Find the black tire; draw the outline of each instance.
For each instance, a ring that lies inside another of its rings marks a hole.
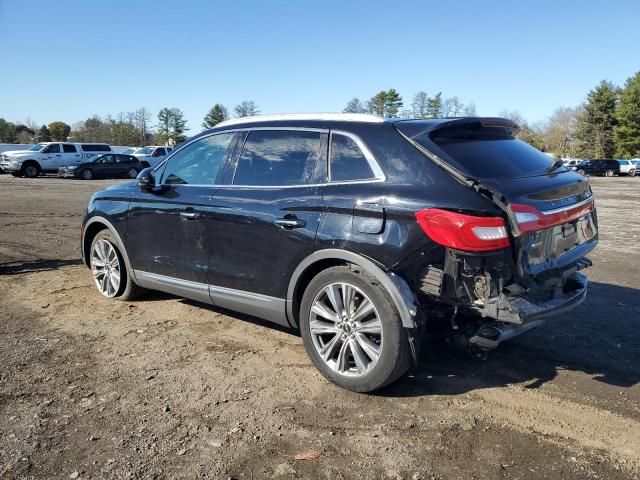
[[[606,171],[605,174],[606,177],[613,177],[614,175],[614,171],[610,169]]]
[[[38,164],[32,161],[28,162],[26,162],[26,164],[22,166],[22,173],[25,177],[30,178],[34,178],[38,177],[41,172],[40,168]]]
[[[578,170],[577,173],[579,173],[581,175],[586,176],[586,174],[584,170],[582,169]]]
[[[137,177],[138,173],[139,173],[137,169],[133,168],[130,168],[127,173],[127,178],[134,179]]]
[[[111,244],[114,248],[118,257],[119,262],[122,267],[120,271],[121,275],[120,286],[115,295],[111,298],[123,301],[128,301],[137,299],[147,291],[143,288],[134,283],[128,270],[123,256],[121,252],[121,246],[114,236],[109,230],[106,229],[99,232],[94,238],[91,244],[90,250],[88,255],[90,260],[93,253],[95,245],[101,240],[105,240]]]
[[[629,177],[634,177],[636,176],[636,172],[635,170],[631,170],[628,174]]]
[[[93,178],[93,173],[91,169],[85,169],[81,171],[80,174],[81,179],[86,180],[92,180]]]
[[[411,364],[411,355],[407,332],[402,325],[400,317],[394,303],[386,289],[380,285],[374,277],[353,266],[339,266],[327,269],[318,274],[309,284],[304,293],[300,309],[300,326],[305,350],[318,370],[331,382],[343,388],[357,392],[370,392],[381,388],[394,382],[408,370]],[[382,326],[382,344],[379,358],[369,372],[355,376],[347,376],[331,368],[322,358],[314,345],[310,327],[311,308],[314,301],[324,288],[336,282],[345,282],[362,291],[374,305]]]

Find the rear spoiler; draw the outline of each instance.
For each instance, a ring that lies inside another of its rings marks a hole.
[[[507,118],[495,117],[463,117],[459,118],[432,119],[420,120],[397,120],[393,124],[397,130],[407,137],[412,138],[422,135],[429,134],[441,129],[453,126],[460,126],[472,124],[480,124],[484,126],[500,126],[514,129],[514,136],[520,128],[518,124]]]

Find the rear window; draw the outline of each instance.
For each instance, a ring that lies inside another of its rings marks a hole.
[[[469,124],[471,125],[453,126],[444,128],[431,133],[430,138],[446,155],[452,166],[473,178],[513,178],[544,175],[552,163],[553,159],[526,143],[513,137],[511,128],[496,126],[486,126],[479,124]],[[413,138],[427,149],[431,149],[424,134]],[[566,171],[566,167],[559,167],[555,172]]]

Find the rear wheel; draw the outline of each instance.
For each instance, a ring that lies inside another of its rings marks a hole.
[[[108,298],[116,298],[120,300],[132,300],[140,296],[145,291],[133,282],[128,274],[125,261],[119,249],[118,244],[111,232],[107,230],[103,230],[96,235],[91,245],[90,254],[90,265],[95,284],[99,292]]]
[[[39,166],[35,163],[31,162],[32,163],[27,163],[23,168],[23,173],[25,177],[30,178],[35,178],[40,174],[40,170]]]
[[[614,175],[614,171],[610,169],[605,172],[605,176],[609,177],[613,177]]]
[[[130,168],[127,173],[127,177],[131,179],[135,179],[137,177],[138,173],[138,171],[134,168]]]
[[[387,291],[372,277],[351,267],[341,266],[324,270],[313,279],[305,291],[301,304],[300,317],[300,327],[305,348],[313,363],[328,380],[344,388],[359,392],[368,392],[384,387],[397,379],[409,368],[411,359],[407,334],[401,323],[397,310]]]
[[[90,169],[86,169],[81,172],[81,178],[84,180],[91,180],[93,177],[93,173]]]
[[[580,169],[576,172],[579,173],[581,175],[586,176],[585,171],[582,169]]]
[[[633,177],[635,177],[636,173],[636,171],[635,170],[631,170],[628,175],[628,176]]]

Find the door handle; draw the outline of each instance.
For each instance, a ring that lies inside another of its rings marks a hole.
[[[282,227],[282,228],[287,229],[301,228],[306,226],[306,221],[304,220],[293,217],[291,218],[285,218],[287,217],[275,220],[275,224]]]
[[[56,154],[57,157],[60,157],[62,155],[60,154]]]
[[[200,216],[198,212],[194,211],[182,211],[181,213],[180,211],[180,216],[186,219],[195,219],[199,217]]]

